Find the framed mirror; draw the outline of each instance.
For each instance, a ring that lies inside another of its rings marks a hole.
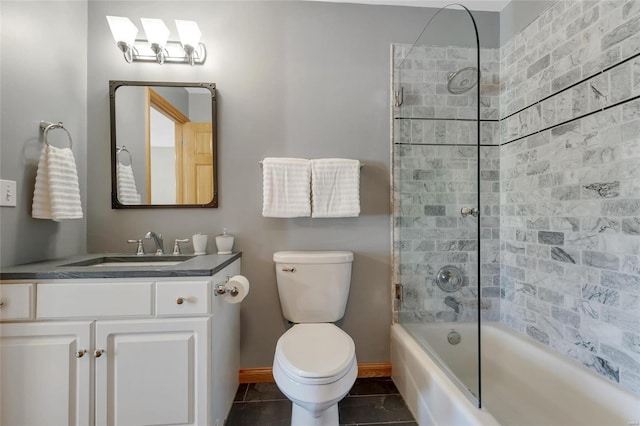
[[[218,204],[216,159],[216,100],[215,83],[144,82],[140,81],[109,81],[111,144],[111,189],[112,209],[132,208],[203,207],[216,208]]]

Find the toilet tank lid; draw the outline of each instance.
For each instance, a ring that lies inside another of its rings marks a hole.
[[[273,261],[277,263],[306,264],[320,264],[343,263],[353,262],[353,253],[348,251],[280,251],[273,254]]]

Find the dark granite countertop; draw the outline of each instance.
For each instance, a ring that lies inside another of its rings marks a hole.
[[[187,254],[174,258],[170,255],[163,256],[163,260],[168,260],[190,258],[175,265],[169,265],[160,263],[156,265],[146,265],[136,264],[142,261],[152,261],[159,259],[153,255],[146,255],[142,256],[104,253],[96,253],[6,267],[0,269],[0,280],[73,279],[118,278],[190,277],[205,276],[213,275],[237,259],[241,257],[241,252],[224,255],[213,254],[195,256]],[[109,265],[91,266],[103,258],[109,258],[115,262],[127,262],[124,266]]]

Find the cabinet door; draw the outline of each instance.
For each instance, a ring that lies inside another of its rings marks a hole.
[[[96,425],[209,425],[209,354],[210,318],[195,318],[191,319],[113,321],[96,321],[96,351],[103,351],[95,360],[96,382]]]
[[[0,324],[0,424],[9,426],[16,425],[60,426],[65,425],[90,425],[90,399],[91,395],[90,356],[84,352],[90,350],[91,336],[91,322],[37,323]]]

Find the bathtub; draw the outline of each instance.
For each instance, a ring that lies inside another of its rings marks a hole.
[[[437,347],[442,356],[471,391],[477,389],[477,328],[469,324],[394,324],[391,328],[391,356],[393,380],[420,426],[494,425],[513,426],[640,426],[640,397],[626,391],[592,371],[568,358],[549,350],[543,345],[517,333],[502,325],[494,323],[482,326],[482,410],[474,404],[470,392],[455,385],[446,369],[441,368],[438,359],[427,354],[421,345]],[[454,328],[462,337],[461,342],[456,346],[448,344],[447,335]]]

